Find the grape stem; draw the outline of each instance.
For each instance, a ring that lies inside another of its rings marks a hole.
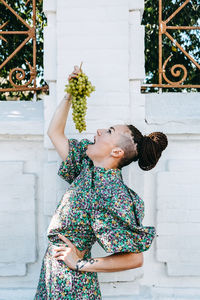
[[[81,61],[80,68],[81,74],[82,72],[82,67],[83,61],[82,63]]]

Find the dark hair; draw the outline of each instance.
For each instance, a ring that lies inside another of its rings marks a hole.
[[[164,151],[168,144],[167,136],[161,132],[153,132],[147,136],[142,134],[135,126],[131,125],[126,125],[131,132],[132,140],[127,137],[123,137],[121,141],[121,146],[124,151],[124,156],[119,163],[118,168],[121,168],[129,164],[133,161],[138,161],[138,164],[141,169],[146,171],[150,170],[155,167],[158,161],[161,156],[163,149]],[[135,151],[131,142],[137,143],[137,154]]]

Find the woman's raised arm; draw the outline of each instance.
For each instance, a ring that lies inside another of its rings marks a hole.
[[[68,140],[64,133],[65,128],[69,111],[71,106],[71,95],[67,94],[65,94],[64,98],[58,106],[53,116],[48,129],[47,133],[49,137],[54,145],[56,149],[56,150],[62,159],[62,160],[66,160],[67,157],[69,152],[69,147],[67,141]],[[74,70],[72,74],[69,75],[68,80],[72,79],[70,78],[76,77],[80,70],[78,66],[74,66]]]
[[[71,96],[67,94],[65,96],[57,108],[50,123],[47,133],[52,142],[56,149],[56,150],[62,159],[63,160],[65,160],[68,155],[69,149],[69,147],[67,141],[68,140],[64,133],[65,128],[67,119],[71,104]]]

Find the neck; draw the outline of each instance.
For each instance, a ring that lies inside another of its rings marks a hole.
[[[117,166],[117,165],[110,161],[104,161],[106,160],[102,161],[99,161],[93,160],[93,165],[97,167],[101,167],[107,169],[118,169]]]

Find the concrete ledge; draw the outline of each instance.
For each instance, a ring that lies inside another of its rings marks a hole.
[[[156,131],[161,130],[165,130],[165,132],[178,134],[181,133],[193,133],[195,134],[200,132],[200,93],[173,93],[153,94],[154,93],[145,95],[146,101],[145,108],[146,106],[145,115],[145,119],[149,127],[152,127],[152,130],[157,129]]]
[[[44,122],[43,119],[43,100],[37,102],[25,101],[0,101],[0,135],[8,134],[25,135],[23,134],[38,135],[43,135]]]

